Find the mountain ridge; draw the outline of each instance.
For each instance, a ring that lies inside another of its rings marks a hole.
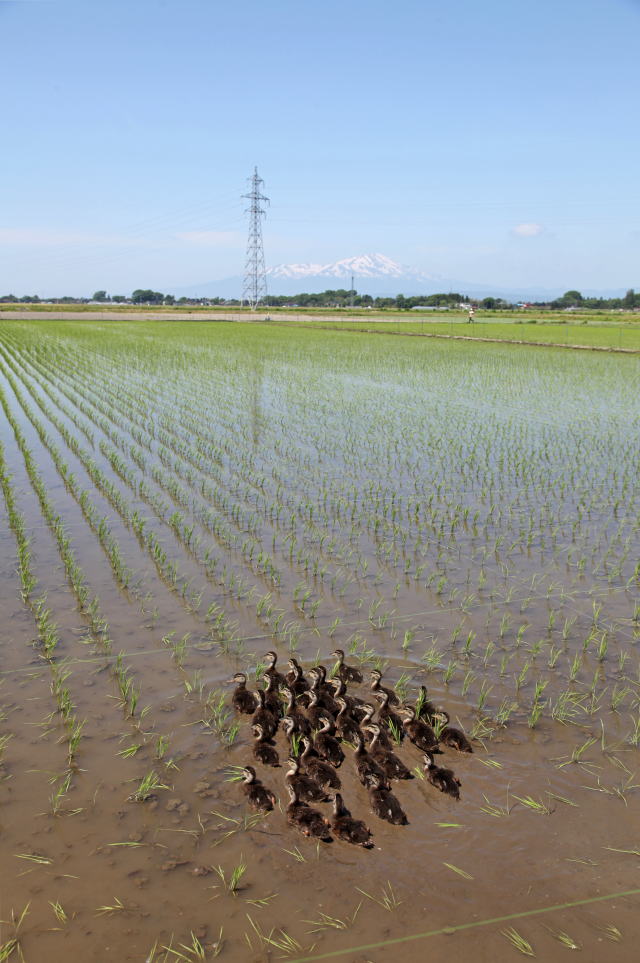
[[[354,287],[359,294],[367,294],[376,297],[414,296],[453,292],[473,298],[481,299],[487,296],[500,297],[512,302],[525,301],[547,301],[561,296],[571,285],[562,288],[547,288],[532,286],[516,286],[464,281],[448,278],[403,265],[380,253],[358,255],[327,263],[316,262],[281,264],[270,267],[266,272],[268,293],[272,295],[292,296],[303,293],[317,293],[334,288],[350,289],[352,275]],[[243,279],[240,275],[173,289],[176,296],[240,298],[243,287]],[[586,289],[582,292],[585,296],[606,297],[620,297],[626,292],[622,289],[606,290]]]

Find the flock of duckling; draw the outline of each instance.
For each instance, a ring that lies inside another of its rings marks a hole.
[[[427,780],[437,789],[459,800],[461,783],[452,770],[438,766],[433,756],[441,752],[440,743],[463,753],[474,751],[464,732],[449,725],[449,715],[430,701],[423,685],[414,706],[401,703],[396,692],[381,685],[381,672],[370,671],[370,696],[378,702],[377,712],[373,704],[346,691],[349,684],[363,684],[362,671],[346,664],[344,652],[338,648],[331,654],[337,661],[333,679],[327,679],[327,669],[320,664],[309,669],[306,677],[295,658],[289,659],[286,676],[277,670],[277,654],[272,651],[265,654],[264,689],[248,690],[246,674],[237,672],[232,681],[236,684],[231,703],[238,712],[250,715],[254,740],[252,750],[254,759],[265,766],[278,767],[281,762],[273,740],[281,724],[290,746],[285,784],[290,800],[285,812],[288,823],[303,833],[329,842],[333,836],[350,843],[372,849],[371,831],[364,821],[352,817],[342,798],[338,771],[345,757],[341,741],[355,745],[354,762],[358,779],[368,792],[372,813],[393,824],[405,825],[409,820],[391,789],[391,780],[413,779],[413,774],[394,751],[390,733],[399,742],[406,737],[422,752]],[[243,768],[243,792],[254,810],[271,811],[277,801],[275,794],[258,779],[253,765]],[[330,820],[309,803],[333,802]]]

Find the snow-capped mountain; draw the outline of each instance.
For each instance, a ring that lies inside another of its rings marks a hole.
[[[310,263],[294,264],[281,264],[268,269],[267,276],[276,279],[300,279],[312,277],[347,279],[353,278],[408,278],[413,277],[432,281],[427,275],[399,264],[383,254],[377,253],[361,255],[340,260],[327,264]]]
[[[302,293],[314,293],[337,288],[350,289],[352,275],[354,287],[359,293],[375,296],[422,295],[452,291],[475,298],[482,298],[488,295],[502,297],[510,301],[527,300],[547,300],[560,295],[562,289],[518,288],[464,281],[433,275],[402,265],[383,254],[377,253],[349,257],[330,263],[298,263],[277,265],[266,270],[268,294],[292,296]],[[243,277],[236,276],[175,289],[175,296],[239,298],[243,288]],[[599,292],[604,296],[613,296],[618,294]]]

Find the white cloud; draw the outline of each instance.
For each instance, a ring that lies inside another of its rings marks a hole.
[[[534,237],[539,235],[544,232],[544,227],[540,224],[533,222],[519,224],[512,229],[513,234],[519,237]]]

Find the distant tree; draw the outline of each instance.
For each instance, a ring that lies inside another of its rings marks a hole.
[[[167,305],[173,305],[177,302],[176,301],[175,297],[172,295],[166,295],[164,298],[164,304]]]
[[[640,294],[636,296],[634,289],[628,289],[622,301],[622,305],[625,309],[629,310],[633,310],[636,306],[640,306]]]
[[[124,295],[112,295],[111,298],[112,302],[119,303],[123,303],[127,301],[127,297]]]
[[[92,300],[98,302],[106,302],[108,299],[107,292],[104,290],[99,290],[95,292],[92,297]]]
[[[158,304],[162,303],[164,299],[164,295],[160,292],[156,292],[150,289],[137,289],[132,292],[131,299],[132,303],[139,304]]]

